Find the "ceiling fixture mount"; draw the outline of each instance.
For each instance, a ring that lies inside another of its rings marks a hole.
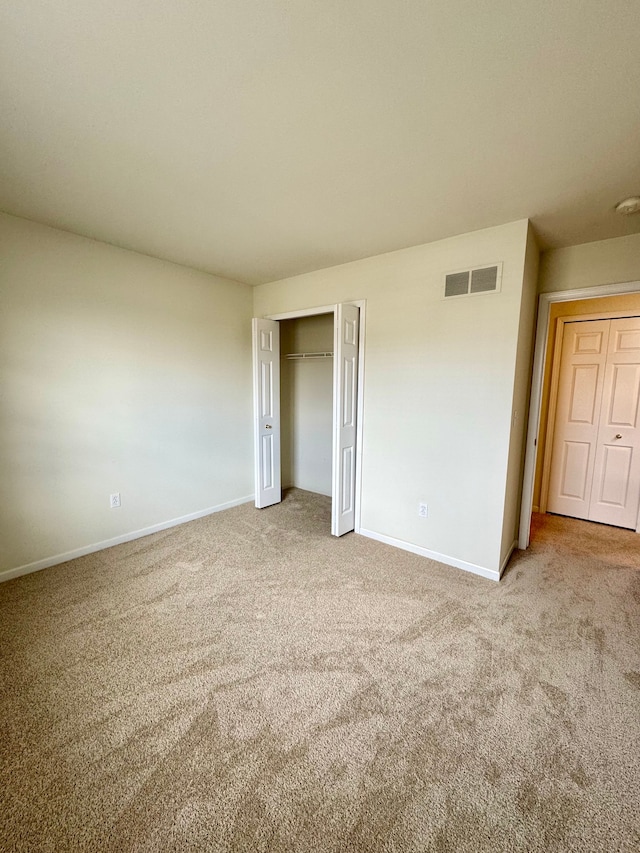
[[[615,210],[618,213],[624,215],[629,215],[640,212],[640,196],[633,196],[625,199],[616,205]]]

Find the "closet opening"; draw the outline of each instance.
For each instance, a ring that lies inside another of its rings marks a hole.
[[[334,317],[332,312],[318,315],[280,321],[281,369],[281,472],[283,489],[297,488],[331,497],[332,491],[333,387],[333,355]]]
[[[282,488],[295,487],[331,497],[331,534],[337,536],[359,529],[364,346],[364,301],[296,311],[253,321],[253,335],[255,486],[255,506],[262,509],[281,502]]]

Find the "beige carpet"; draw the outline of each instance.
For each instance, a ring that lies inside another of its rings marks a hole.
[[[500,585],[351,534],[338,541],[329,536],[329,500],[294,490],[279,507],[258,511],[248,505],[0,585],[1,688],[0,847],[2,851],[368,851],[604,851],[638,851],[640,842],[639,621],[640,601],[640,538],[631,532],[550,516],[538,518],[533,548],[516,556]]]

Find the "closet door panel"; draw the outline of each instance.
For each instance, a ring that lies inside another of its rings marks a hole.
[[[254,318],[252,325],[254,395],[254,455],[255,507],[262,508],[281,502],[280,418],[280,331],[278,322]]]
[[[636,529],[640,499],[640,318],[623,318],[611,321],[606,367],[589,515],[590,520]]]
[[[338,536],[353,530],[355,526],[355,472],[358,362],[359,310],[355,305],[340,304],[336,306],[334,348],[334,426],[332,480],[332,534]]]
[[[589,510],[606,360],[610,321],[566,322],[564,331],[555,426],[553,441],[549,491],[547,509],[552,512],[585,519],[589,518]]]

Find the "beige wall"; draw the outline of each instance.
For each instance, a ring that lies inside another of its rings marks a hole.
[[[0,215],[1,380],[0,453],[2,484],[0,510],[0,570],[21,566],[251,495],[252,486],[250,324],[252,292],[248,287],[13,217]],[[109,509],[109,494],[121,492],[122,508]]]
[[[282,481],[283,487],[293,486],[331,496],[332,484],[333,359],[303,360],[288,360],[283,358],[281,364],[281,437]],[[333,351],[334,313],[281,321],[281,353],[320,352]]]
[[[606,284],[640,280],[640,234],[628,236],[547,251],[541,256],[539,292],[552,292]]]
[[[528,222],[523,221],[255,287],[254,311],[258,316],[359,299],[366,299],[366,333],[362,491],[362,528],[495,573],[500,566],[511,436]],[[443,278],[446,272],[503,260],[502,292],[461,299],[443,300]],[[429,504],[429,518],[422,519],[416,514],[420,500]]]
[[[539,251],[533,230],[529,225],[527,240],[523,282],[523,293],[521,305],[514,385],[512,420],[513,427],[509,451],[509,465],[504,510],[504,519],[501,550],[501,564],[502,566],[518,538],[525,452],[526,433],[531,389],[531,382],[537,301],[537,294],[539,263]]]

